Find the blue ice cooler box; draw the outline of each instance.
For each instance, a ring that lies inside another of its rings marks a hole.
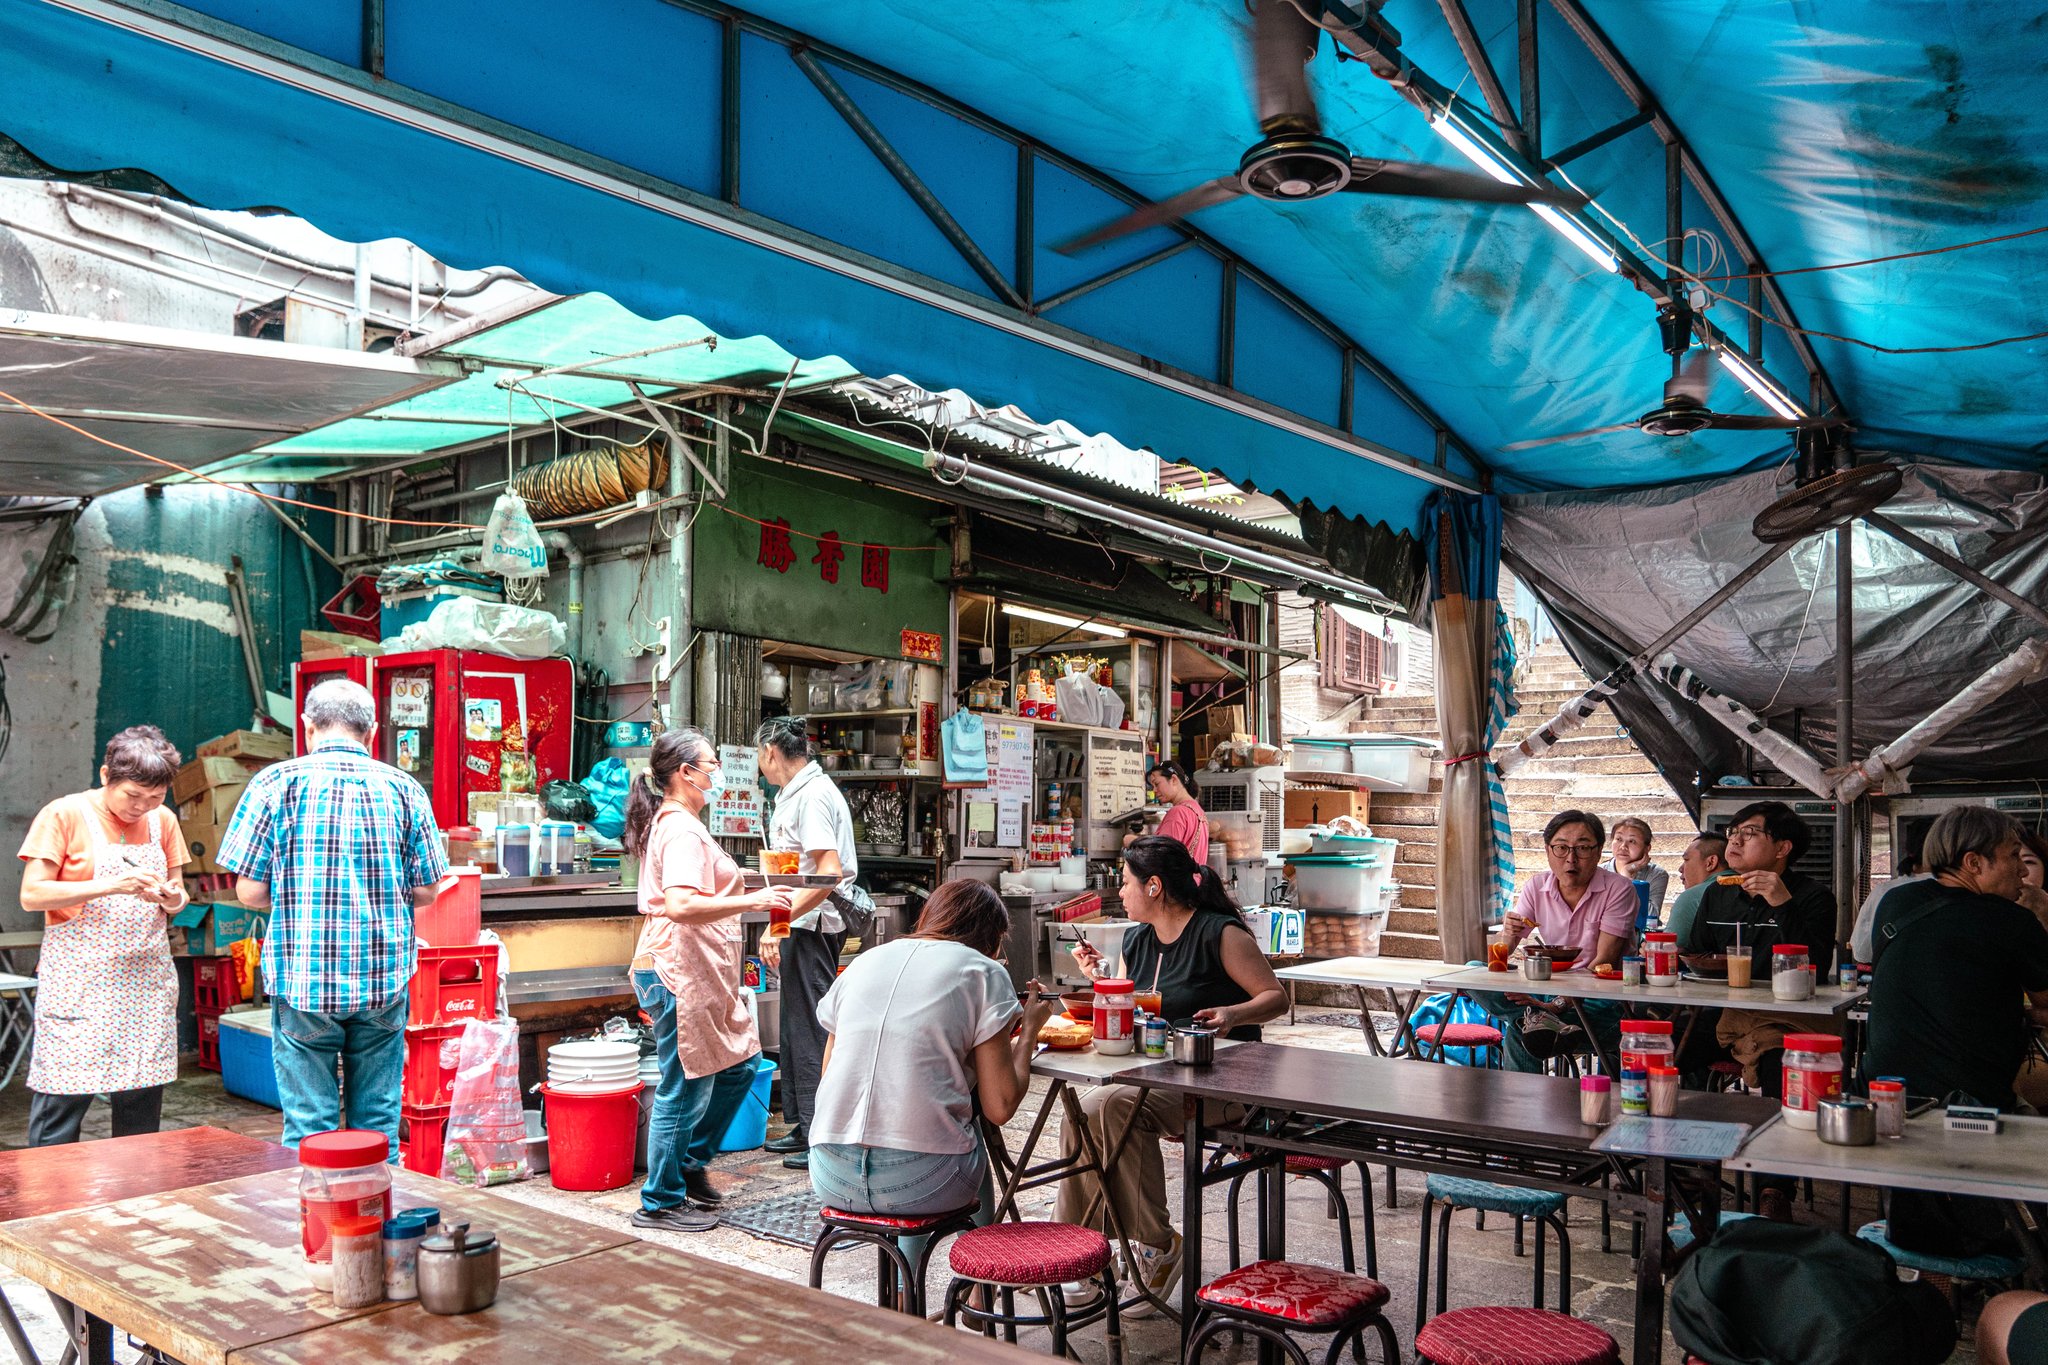
[[[229,1093],[277,1109],[281,1109],[273,1058],[272,1013],[267,1007],[255,1010],[232,1011],[220,1016],[219,1053],[223,1083]]]

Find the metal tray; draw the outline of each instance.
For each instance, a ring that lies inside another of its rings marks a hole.
[[[754,869],[742,869],[743,884],[749,888],[778,887],[809,889],[836,887],[843,879],[839,874],[764,874]]]

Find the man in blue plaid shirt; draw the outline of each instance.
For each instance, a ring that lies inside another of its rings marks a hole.
[[[308,695],[303,718],[309,753],[258,772],[237,805],[216,861],[238,876],[237,895],[244,905],[272,914],[261,963],[273,1001],[274,1064],[284,1116],[283,1143],[295,1147],[306,1135],[344,1127],[336,1063],[345,1075],[347,1127],[384,1131],[397,1149],[409,981],[415,966],[414,910],[429,903],[446,869],[428,796],[412,777],[369,756],[376,725],[373,697],[358,683],[338,679],[319,684]]]

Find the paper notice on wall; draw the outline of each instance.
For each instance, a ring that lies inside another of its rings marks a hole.
[[[992,720],[984,727],[988,752],[989,782],[987,794],[993,800],[997,813],[994,841],[996,847],[1021,848],[1024,842],[1024,822],[1022,812],[1028,806],[1033,782],[1033,727],[1027,723],[1011,720]]]
[[[1016,799],[1003,799],[997,804],[996,843],[998,847],[1023,847],[1025,833],[1024,824],[1025,801]]]
[[[722,785],[711,807],[711,832],[719,837],[763,838],[763,798],[759,783],[758,750],[750,746],[719,745],[718,752]]]
[[[969,848],[994,848],[997,829],[997,808],[994,802],[980,801],[968,801],[966,805],[966,843]]]
[[[432,680],[426,676],[399,675],[392,678],[389,685],[387,713],[385,723],[394,728],[403,727],[422,729],[431,725],[431,702]]]

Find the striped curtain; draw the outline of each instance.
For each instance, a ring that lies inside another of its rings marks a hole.
[[[1507,612],[1496,604],[1496,635],[1488,687],[1488,706],[1484,746],[1489,752],[1499,743],[1507,725],[1520,711],[1512,682],[1517,660],[1511,620]],[[1493,763],[1486,764],[1488,798],[1492,817],[1494,883],[1489,918],[1495,921],[1503,918],[1512,905],[1515,889],[1515,863],[1508,807],[1502,777]]]

